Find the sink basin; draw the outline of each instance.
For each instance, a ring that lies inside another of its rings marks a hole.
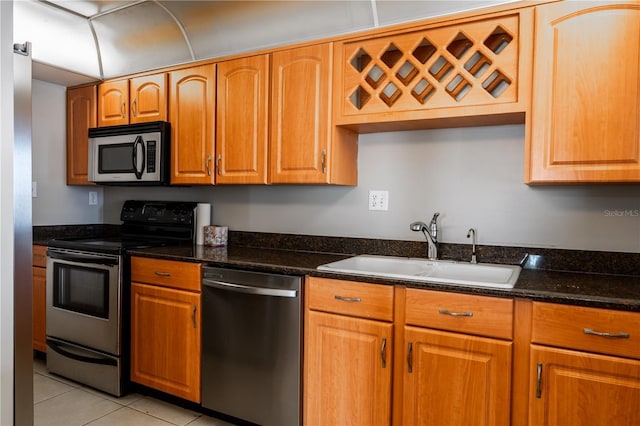
[[[492,264],[485,263],[473,264],[464,262],[444,261],[440,260],[434,261],[423,259],[386,256],[360,255],[319,266],[317,270],[368,276],[374,276],[468,286],[476,286],[509,289],[513,288],[519,276],[521,267],[514,265]]]

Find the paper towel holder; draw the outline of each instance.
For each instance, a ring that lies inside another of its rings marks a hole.
[[[204,245],[204,227],[211,224],[211,203],[198,203],[195,210],[196,218],[195,216],[196,236],[196,245]]]

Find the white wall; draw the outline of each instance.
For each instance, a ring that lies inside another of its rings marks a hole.
[[[440,212],[441,241],[465,244],[468,227],[476,227],[480,244],[630,252],[640,252],[640,187],[636,185],[527,186],[523,182],[524,125],[432,130],[361,135],[359,139],[359,185],[355,187],[301,186],[236,186],[173,188],[105,188],[104,218],[107,223],[119,223],[119,210],[124,199],[175,199],[211,202],[213,206],[213,221],[235,230],[410,240],[423,240],[422,234],[409,231],[409,223],[416,220],[428,222],[435,211]],[[367,211],[368,191],[372,189],[389,191],[389,212]],[[636,215],[624,214],[632,210]]]
[[[33,79],[32,94],[33,92],[32,117],[33,122],[32,137],[33,179],[37,187],[37,197],[32,199],[33,209],[33,225],[57,225],[102,223],[102,188],[71,186],[66,186],[66,87]],[[99,191],[98,205],[88,206],[89,191]]]
[[[34,178],[38,183],[38,198],[33,199],[33,225],[108,223],[118,224],[121,205],[125,199],[190,200],[213,203],[213,222],[227,225],[233,230],[408,240],[423,240],[423,235],[408,230],[409,223],[416,220],[428,222],[434,212],[439,211],[442,242],[465,243],[468,227],[476,227],[480,244],[630,252],[640,252],[640,216],[627,214],[640,210],[640,185],[584,185],[530,186],[523,184],[524,126],[519,125],[370,134],[359,137],[359,186],[352,187],[286,185],[282,186],[232,186],[149,188],[81,187],[65,186],[65,88],[54,84],[34,81],[33,132]],[[372,189],[389,191],[390,209],[386,212],[367,211],[368,191]],[[99,191],[98,206],[88,206],[88,191]]]

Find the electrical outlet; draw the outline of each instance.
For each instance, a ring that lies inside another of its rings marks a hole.
[[[37,182],[33,181],[32,182],[32,198],[37,198]]]
[[[89,205],[97,205],[97,192],[95,191],[90,191],[89,194]]]
[[[388,211],[388,201],[389,195],[388,191],[378,190],[369,190],[369,204],[368,206],[369,210]]]

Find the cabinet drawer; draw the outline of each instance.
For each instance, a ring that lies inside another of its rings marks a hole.
[[[32,265],[35,267],[41,267],[46,268],[46,256],[47,246],[39,245],[33,245],[32,252]]]
[[[131,281],[153,284],[174,288],[201,292],[201,264],[148,258],[131,257]]]
[[[311,277],[308,277],[306,287],[309,308],[311,309],[342,314],[359,317],[378,319],[388,321],[393,321],[393,286]]]
[[[605,354],[629,357],[640,359],[640,313],[634,313],[595,308],[562,305],[540,302],[533,302],[532,329],[532,342],[542,344]]]
[[[509,299],[417,289],[408,288],[406,292],[406,323],[412,325],[505,339],[512,339],[513,325],[513,301]]]

